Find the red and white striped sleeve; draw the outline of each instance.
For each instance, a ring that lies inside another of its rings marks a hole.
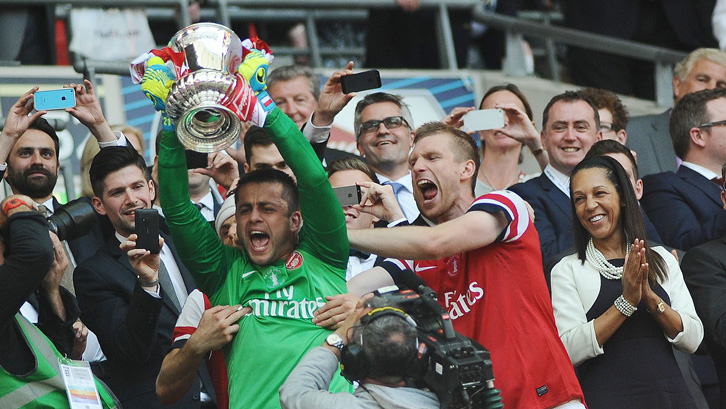
[[[177,320],[172,339],[172,347],[177,348],[182,346],[191,336],[196,330],[205,310],[212,306],[206,295],[196,288],[190,293],[180,314]],[[181,342],[178,347],[177,342]]]
[[[524,233],[531,224],[527,207],[523,199],[515,193],[510,191],[503,190],[489,193],[477,198],[470,207],[468,212],[475,211],[484,211],[491,214],[499,212],[503,212],[509,222],[496,241],[511,242],[518,240]]]

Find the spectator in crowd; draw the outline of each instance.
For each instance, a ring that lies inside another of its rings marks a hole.
[[[353,63],[349,62],[344,70],[334,72],[321,89],[319,76],[309,67],[296,65],[278,67],[270,73],[267,82],[269,95],[283,112],[293,120],[313,146],[317,155],[326,164],[342,157],[356,156],[348,152],[327,148],[331,128],[334,118],[354,96],[354,94],[342,94],[342,89],[339,78],[352,73]]]
[[[592,101],[598,109],[598,113],[600,117],[600,130],[602,131],[603,139],[611,139],[619,141],[622,144],[626,144],[627,138],[626,126],[629,120],[629,116],[628,112],[617,95],[604,89],[596,88],[587,88],[579,91],[586,97]]]
[[[81,156],[80,160],[81,196],[93,197],[93,190],[91,185],[89,172],[92,161],[95,156],[101,149],[96,139],[89,137],[86,141]],[[144,156],[144,143],[143,134],[140,128],[129,126],[115,126],[110,128],[115,132],[120,132],[125,138],[137,151],[140,155]]]
[[[568,0],[563,2],[566,25],[572,28],[602,35],[683,51],[688,51],[701,47],[710,47],[716,45],[711,33],[710,20],[713,3],[693,1],[685,1],[611,0],[604,2],[593,0]],[[644,99],[654,99],[655,95],[654,66],[653,62],[570,46],[567,55],[569,71],[575,84],[607,89],[622,95],[632,95]]]
[[[357,185],[370,197],[379,191],[381,196],[385,194],[382,190],[387,190],[387,200],[394,200],[390,207],[395,211],[390,214],[382,215],[383,220],[371,214],[361,211],[354,206],[343,206],[343,210],[346,217],[346,225],[348,229],[363,229],[374,228],[380,221],[389,224],[406,220],[394,197],[392,187],[379,185],[374,171],[361,160],[352,157],[339,159],[331,163],[327,168],[329,182],[333,188]],[[346,274],[346,281],[361,272],[371,269],[376,262],[377,255],[351,249]]]
[[[255,170],[266,169],[274,169],[279,170],[289,175],[292,179],[296,181],[296,177],[282,156],[265,129],[255,126],[251,126],[245,137],[244,145],[246,161],[244,165],[244,172],[248,173]]]
[[[724,115],[726,111],[726,89],[718,88],[688,94],[681,99],[671,114],[671,133],[676,153],[684,160],[677,172],[666,172],[644,177],[644,194],[641,202],[646,212],[666,245],[687,251],[691,248],[708,241],[717,239],[726,234],[726,214],[720,206],[720,184],[719,179],[721,166],[726,160],[726,146],[720,142],[726,129],[723,125]]]
[[[13,195],[0,202],[0,226],[3,241],[0,241],[0,287],[2,291],[0,325],[2,332],[0,339],[0,365],[4,369],[0,373],[3,390],[0,402],[1,407],[36,407],[71,408],[65,385],[61,379],[59,363],[66,357],[31,323],[19,311],[21,305],[40,287],[45,287],[51,282],[58,290],[58,282],[48,272],[54,263],[54,244],[49,236],[47,223],[33,208],[32,198],[21,195]],[[120,404],[114,398],[107,387],[89,374],[94,382],[102,408],[119,408]],[[50,315],[59,311],[48,311]],[[55,239],[55,246],[60,243]],[[59,252],[55,251],[58,258]]]
[[[497,191],[474,200],[474,188],[479,160],[477,146],[469,135],[445,124],[429,123],[416,130],[416,140],[409,160],[414,180],[416,201],[424,217],[432,222],[433,226],[406,226],[389,229],[348,230],[351,247],[376,253],[384,257],[395,257],[417,261],[387,260],[381,266],[360,274],[347,284],[353,294],[359,295],[394,282],[406,282],[404,268],[416,272],[439,296],[439,301],[451,316],[455,330],[481,343],[491,354],[497,388],[501,390],[504,406],[511,408],[531,408],[584,407],[580,388],[564,348],[558,337],[541,263],[537,233],[532,226],[525,202],[513,192]]]
[[[408,163],[408,157],[413,141],[414,132],[412,116],[408,107],[400,96],[381,92],[377,92],[365,96],[355,107],[354,128],[356,135],[358,150],[365,158],[368,165],[374,170],[379,181],[384,185],[390,184],[403,211],[409,222],[413,222],[418,216],[419,212],[414,201],[412,181]]]
[[[726,268],[723,259],[726,252],[726,236],[722,237],[694,247],[686,253],[682,260],[681,265],[686,283],[693,297],[696,311],[703,322],[705,333],[705,339],[710,355],[713,359],[717,373],[721,399],[718,407],[722,409],[726,408],[726,375],[726,340],[723,326],[726,322],[723,318],[726,311],[723,294],[726,289]],[[725,210],[726,208],[726,194],[722,185],[721,199]],[[721,177],[726,171],[726,166],[722,166]]]
[[[481,144],[482,161],[477,178],[475,193],[477,197],[492,191],[505,189],[512,185],[526,181],[530,178],[519,167],[523,160],[522,146],[526,144],[543,170],[548,163],[548,153],[543,149],[541,139],[534,126],[532,110],[527,99],[515,84],[507,84],[490,88],[484,96],[478,109],[503,109],[505,119],[505,126],[499,129],[483,130],[478,131]],[[473,108],[456,108],[441,122],[458,127],[463,125],[462,115],[474,110]]]
[[[668,109],[661,114],[641,116],[632,118],[628,125],[627,130],[628,135],[627,146],[636,151],[641,175],[645,176],[656,173],[671,171],[675,172],[679,163],[674,149],[673,136],[668,128],[672,109]],[[705,89],[722,88],[726,87],[726,53],[717,49],[709,48],[700,48],[693,51],[682,61],[677,64],[674,71],[673,86],[674,106],[687,94]]]
[[[319,160],[294,122],[274,107],[267,116],[264,127],[277,146],[284,159],[298,177],[298,185],[286,174],[274,169],[263,169],[243,175],[236,190],[237,232],[244,251],[224,246],[217,236],[196,213],[188,199],[183,149],[172,130],[163,131],[159,159],[160,194],[168,225],[199,287],[215,305],[240,304],[252,308],[251,316],[241,319],[239,331],[244,337],[234,337],[225,353],[229,376],[230,407],[258,408],[269,407],[279,402],[279,388],[296,363],[308,349],[321,343],[330,331],[315,325],[311,320],[314,311],[325,302],[324,296],[343,293],[345,289],[345,271],[348,255],[344,216]],[[339,376],[330,384],[333,392],[350,389]]]
[[[359,308],[344,321],[342,325],[319,346],[310,350],[291,373],[280,389],[280,401],[283,407],[289,409],[346,408],[386,408],[403,407],[437,409],[442,407],[435,393],[408,385],[406,380],[416,368],[423,366],[418,363],[418,334],[415,323],[405,312],[379,297],[368,300],[367,308]],[[354,394],[343,393],[331,394],[327,390],[340,361],[344,361],[341,355],[346,353],[348,358],[343,372],[347,377],[360,382]]]
[[[234,194],[230,194],[225,200],[215,220],[215,230],[225,245],[233,247],[239,245],[237,241],[237,235],[235,211],[235,198]]]
[[[33,107],[33,96],[38,89],[37,85],[22,96],[11,108],[7,115],[3,131],[0,135],[0,162],[8,162],[0,165],[0,174],[4,174],[6,181],[14,193],[27,195],[33,199],[41,214],[49,217],[61,205],[52,194],[56,184],[60,167],[58,156],[60,146],[58,137],[54,128],[42,117],[47,111],[38,111],[31,114]],[[83,84],[68,84],[76,92],[76,106],[66,110],[88,128],[100,146],[113,146],[125,143],[125,139],[116,136],[106,121],[94,89],[90,81],[86,80]],[[95,223],[88,234],[61,243],[65,254],[69,261],[61,280],[61,285],[75,295],[73,276],[74,268],[81,262],[92,255],[102,246],[106,239],[100,223]],[[85,360],[94,361],[103,360],[103,354],[98,344],[95,334],[89,332],[87,347],[83,355]],[[22,309],[33,321],[35,316],[33,297]],[[79,322],[72,324],[77,334],[83,334],[83,324]]]
[[[584,161],[576,166],[571,177],[571,204],[577,253],[564,258],[551,270],[552,302],[558,331],[573,364],[578,367],[578,376],[589,408],[696,408],[673,355],[671,344],[687,353],[694,353],[703,338],[703,327],[696,313],[676,259],[663,247],[650,248],[639,207],[628,176],[618,161],[609,157],[599,156]]]
[[[533,207],[535,215],[535,226],[539,234],[542,256],[545,262],[551,257],[567,249],[573,245],[571,230],[572,221],[569,206],[569,179],[571,171],[583,158],[592,145],[602,137],[599,114],[596,106],[588,99],[578,92],[567,91],[552,98],[544,109],[543,118],[542,142],[549,155],[549,162],[541,175],[526,182],[512,186],[510,190],[518,194]]]
[[[636,200],[640,201],[643,196],[643,181],[640,177],[636,160],[632,153],[633,152],[620,142],[614,139],[604,139],[594,144],[585,156],[585,160],[597,156],[608,156],[616,160],[624,169],[633,188]],[[655,243],[662,244],[662,240],[659,235],[655,227],[648,217],[646,213],[641,209],[642,216],[648,239]],[[605,130],[602,127],[604,135]]]
[[[163,359],[170,345],[174,325],[188,295],[195,287],[194,281],[182,263],[169,237],[163,238],[160,254],[150,255],[147,249],[135,249],[135,209],[150,209],[155,187],[148,179],[144,160],[132,147],[109,147],[101,150],[94,159],[90,170],[91,180],[95,193],[93,204],[98,213],[108,216],[116,232],[94,256],[87,259],[78,266],[74,277],[82,319],[97,335],[107,360],[100,364],[106,382],[119,398],[125,408],[161,408],[162,404],[155,394],[155,381]],[[178,407],[191,408],[199,407],[201,382],[197,382],[194,388],[181,398]],[[207,383],[206,392],[213,398],[213,388]]]

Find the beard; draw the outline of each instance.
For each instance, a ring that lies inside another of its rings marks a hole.
[[[41,166],[32,166],[22,171],[18,171],[9,166],[7,167],[7,181],[12,188],[18,193],[26,195],[34,199],[44,198],[51,195],[57,181],[58,175]],[[35,172],[42,173],[44,177],[35,176],[30,179],[29,175]]]

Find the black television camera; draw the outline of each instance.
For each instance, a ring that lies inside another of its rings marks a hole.
[[[438,395],[442,408],[447,409],[473,408],[490,409],[499,409],[503,407],[499,391],[494,388],[494,379],[490,353],[477,342],[456,332],[448,312],[438,303],[435,291],[428,287],[411,271],[408,279],[398,284],[412,289],[399,289],[395,287],[387,287],[377,290],[375,294],[388,299],[397,305],[416,321],[420,342],[426,345],[423,359],[427,360],[427,368],[420,382]]]
[[[87,202],[81,199],[77,199],[55,209],[54,213],[47,218],[50,228],[58,237],[60,241],[76,239],[88,233],[96,222],[96,213],[92,206]]]

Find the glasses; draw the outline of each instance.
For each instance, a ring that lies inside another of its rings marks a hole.
[[[409,128],[411,127],[406,120],[401,116],[391,116],[379,121],[380,120],[373,120],[367,121],[361,124],[359,128],[359,134],[365,134],[372,133],[378,130],[382,122],[388,130],[396,129],[400,127],[405,124]]]
[[[702,124],[697,126],[697,128],[701,128],[712,127],[717,126],[726,125],[726,120],[722,120],[718,121],[715,121]]]
[[[616,126],[612,123],[605,122],[601,122],[600,126],[600,130],[602,130],[604,132],[610,132],[608,131],[618,132],[619,130],[617,126]]]

